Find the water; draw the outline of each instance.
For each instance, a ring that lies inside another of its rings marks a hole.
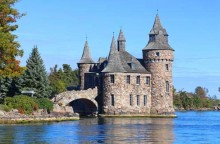
[[[84,119],[77,121],[54,123],[35,124],[17,125],[0,125],[0,143],[9,144],[7,143],[26,144],[45,144],[49,143],[54,144],[87,143],[118,143],[116,144],[125,143],[152,143],[152,144],[156,143],[160,144],[181,143],[189,144],[194,143],[203,144],[203,143],[207,144],[220,143],[220,112],[177,112],[178,118],[173,119],[157,118],[92,118]]]

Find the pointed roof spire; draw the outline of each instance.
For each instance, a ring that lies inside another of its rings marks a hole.
[[[88,44],[87,37],[86,35],[86,39],[83,52],[81,59],[79,62],[80,63],[94,63],[94,62],[91,57]]]
[[[165,29],[163,28],[161,23],[160,20],[158,13],[157,12],[156,16],[152,30],[150,31],[148,44],[147,44],[143,50],[166,50],[164,49],[169,50],[174,50],[170,46],[168,42],[168,35]]]
[[[123,33],[122,29],[120,29],[119,36],[118,37],[118,41],[126,41],[126,40]]]
[[[113,36],[110,48],[110,50],[108,58],[108,63],[106,67],[104,68],[102,72],[125,72],[124,67],[123,69],[121,61],[119,55],[119,54],[116,48],[116,44],[115,41],[114,36]]]
[[[113,35],[111,44],[110,49],[110,53],[114,53],[118,50],[116,50],[116,45],[114,37],[114,35]],[[114,34],[114,33],[113,32],[113,34]]]
[[[160,20],[158,12],[158,9],[157,12],[154,23],[153,27],[150,32],[150,34],[159,34],[159,31],[162,31],[164,35],[168,35],[165,29],[163,28],[161,23]]]

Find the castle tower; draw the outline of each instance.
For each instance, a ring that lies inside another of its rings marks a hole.
[[[123,32],[120,28],[120,30],[117,42],[118,50],[119,51],[125,51],[125,46],[126,40],[124,36]]]
[[[83,53],[81,59],[77,64],[78,64],[79,71],[80,89],[81,90],[85,89],[85,73],[89,72],[92,67],[93,67],[94,63],[94,62],[91,57],[88,44],[87,39],[84,46],[84,48]]]
[[[153,27],[149,34],[149,39],[148,43],[144,49],[143,50],[143,57],[146,69],[151,72],[152,76],[151,87],[151,107],[151,113],[154,114],[163,114],[172,113],[174,112],[173,105],[173,95],[172,74],[172,67],[174,56],[173,57],[174,49],[172,49],[168,43],[168,35],[166,31],[162,26],[160,20],[159,16],[157,13]]]
[[[110,50],[108,58],[108,62],[106,66],[102,71],[103,87],[103,107],[102,109],[104,114],[114,114],[120,104],[121,98],[121,92],[120,94],[121,87],[118,87],[118,86],[121,81],[121,79],[119,79],[124,77],[123,72],[124,74],[125,70],[122,65],[120,58],[119,53],[117,49],[115,41],[114,36],[113,36],[110,48]]]

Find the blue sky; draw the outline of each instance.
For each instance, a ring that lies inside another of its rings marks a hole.
[[[100,56],[104,57],[108,55],[112,36],[114,31],[116,38],[121,27],[127,40],[127,51],[140,59],[142,56],[142,50],[146,45],[148,41],[148,34],[151,29],[158,9],[162,24],[166,29],[169,35],[169,43],[175,50],[175,59],[173,69],[173,82],[176,89],[179,90],[193,91],[198,86],[209,88],[209,95],[217,95],[220,99],[220,94],[217,89],[220,85],[220,55],[219,37],[220,31],[220,0],[165,0],[112,0],[109,1],[105,0],[67,0],[63,1],[57,0],[39,0],[31,1],[21,0],[14,6],[21,12],[27,13],[27,15],[18,21],[19,29],[14,33],[18,35],[18,40],[21,44],[21,47],[24,51],[24,55],[21,59],[21,65],[25,66],[27,60],[34,45],[37,45],[45,64],[47,71],[56,64],[60,67],[64,64],[70,64],[72,68],[77,68],[76,63],[80,60],[85,40],[87,35],[91,53],[95,62]]]

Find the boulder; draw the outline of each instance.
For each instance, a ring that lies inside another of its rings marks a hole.
[[[4,116],[5,114],[5,112],[1,110],[0,111],[0,116]]]

